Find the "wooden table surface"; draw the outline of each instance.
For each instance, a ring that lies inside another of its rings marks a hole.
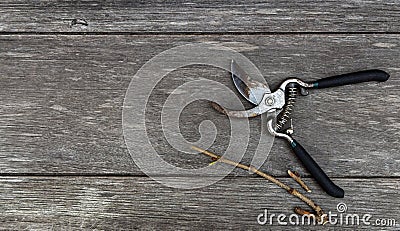
[[[291,214],[295,206],[305,206],[302,202],[266,180],[238,169],[217,183],[203,188],[187,190],[167,187],[146,176],[132,160],[124,141],[122,122],[123,100],[129,84],[136,71],[152,57],[169,48],[193,42],[205,42],[232,48],[249,58],[259,69],[273,90],[284,79],[293,76],[309,80],[366,69],[378,68],[390,72],[391,78],[385,83],[370,83],[316,91],[298,100],[293,117],[296,131],[295,135],[334,181],[346,190],[345,199],[334,198],[324,194],[297,160],[284,141],[276,139],[268,159],[261,169],[289,184],[296,185],[286,174],[288,168],[300,172],[313,191],[310,196],[327,211],[336,211],[337,203],[346,203],[348,214],[372,214],[372,219],[396,219],[396,225],[391,227],[326,225],[323,229],[354,230],[400,230],[400,151],[400,120],[399,116],[400,94],[400,6],[398,1],[243,1],[151,1],[143,2],[115,0],[109,1],[60,1],[4,0],[0,5],[0,230],[78,230],[148,229],[163,230],[181,229],[320,230],[321,226],[305,226],[259,225],[256,217],[266,209],[275,213]],[[184,168],[199,168],[209,165],[210,159],[202,155],[188,157],[170,147],[160,131],[159,113],[168,91],[180,85],[178,81],[202,76],[219,81],[233,89],[229,76],[222,70],[212,67],[188,66],[169,73],[155,90],[148,107],[155,113],[150,118],[149,136],[160,155],[168,162]],[[195,140],[199,137],[198,126],[202,120],[212,120],[218,127],[218,136],[211,150],[221,154],[229,143],[230,128],[226,118],[220,115],[202,101],[189,105],[181,119],[181,131],[186,138]],[[260,119],[250,120],[252,141],[260,135]],[[257,143],[251,141],[242,162],[249,165]],[[160,169],[160,177],[175,177],[180,184],[193,180],[183,176],[172,176]]]

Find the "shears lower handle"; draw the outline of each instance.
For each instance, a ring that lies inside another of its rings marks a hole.
[[[301,145],[294,139],[288,134],[284,133],[277,132],[274,128],[272,120],[268,120],[267,125],[268,131],[273,135],[287,140],[290,144],[294,152],[305,168],[309,171],[312,176],[323,189],[330,195],[334,197],[340,198],[344,198],[344,190],[339,187],[330,180],[330,179],[322,169]]]
[[[291,146],[294,152],[305,168],[309,171],[312,176],[317,182],[325,191],[325,192],[331,196],[338,198],[343,198],[344,196],[344,190],[331,181],[331,180],[315,161],[308,153],[297,141],[293,139],[291,142]]]

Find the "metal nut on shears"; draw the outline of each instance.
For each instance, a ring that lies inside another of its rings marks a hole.
[[[270,106],[272,106],[274,103],[274,99],[271,97],[269,97],[265,99],[265,103]]]

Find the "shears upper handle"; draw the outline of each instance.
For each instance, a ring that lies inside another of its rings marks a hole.
[[[373,69],[372,70],[368,70],[350,73],[325,78],[309,83],[313,85],[313,88],[324,88],[341,86],[345,85],[354,84],[371,81],[384,82],[388,80],[390,76],[387,72],[381,70]]]

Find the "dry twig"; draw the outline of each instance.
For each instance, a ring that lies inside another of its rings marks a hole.
[[[312,200],[295,189],[287,185],[270,175],[258,170],[252,166],[248,166],[231,160],[227,159],[208,151],[195,146],[192,146],[191,148],[202,153],[211,157],[217,159],[217,161],[232,165],[243,169],[251,171],[256,174],[263,177],[268,180],[282,188],[286,190],[290,194],[295,196],[304,202],[309,206],[315,211],[317,221],[319,222],[323,219],[324,220],[326,219],[326,215],[323,211],[321,207],[314,202]],[[322,222],[323,224],[326,222]]]
[[[305,210],[299,207],[295,207],[294,210],[295,213],[301,215],[316,215],[311,212],[312,211]]]
[[[311,191],[310,189],[301,178],[299,174],[295,171],[296,172],[292,172],[291,170],[288,170],[288,172],[289,176],[293,178],[300,186],[308,192],[310,193]]]

